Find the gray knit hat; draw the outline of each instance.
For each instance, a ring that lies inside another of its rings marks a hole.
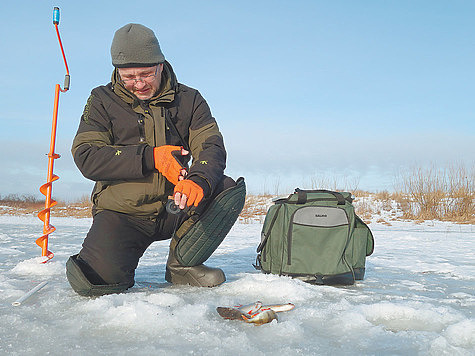
[[[130,23],[122,27],[115,32],[111,47],[112,66],[119,68],[136,67],[150,67],[164,62],[165,58],[160,48],[159,43],[153,31],[143,25]]]

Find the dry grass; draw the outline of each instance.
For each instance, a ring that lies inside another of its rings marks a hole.
[[[263,222],[269,206],[271,204],[272,196],[268,194],[262,195],[251,195],[247,194],[246,197],[244,206],[239,218],[241,222],[248,223],[255,221]]]
[[[0,214],[16,215],[17,214],[30,214],[38,212],[44,208],[44,202],[33,196],[29,195],[23,195],[11,194],[6,196],[0,197],[0,205],[3,208],[0,210]]]
[[[371,198],[371,195],[367,195],[361,196],[362,195],[358,196],[355,196],[354,204],[356,213],[363,221],[367,222],[371,221],[372,216],[375,214]]]
[[[332,184],[336,186],[338,182],[313,181],[313,189],[325,188],[333,190],[350,191],[355,198],[354,203],[357,214],[366,222],[371,222],[376,216],[376,221],[390,226],[390,221],[403,219],[416,221],[433,220],[440,220],[475,224],[475,166],[470,172],[462,166],[456,166],[445,169],[427,168],[416,168],[399,176],[399,187],[392,193],[385,191],[373,193],[355,188],[339,189],[331,189]],[[44,208],[44,202],[32,196],[7,195],[0,198],[0,214],[19,215],[35,215]],[[246,195],[245,205],[238,220],[244,223],[257,222],[262,223],[275,195],[268,194]],[[85,196],[74,202],[60,202],[51,209],[51,216],[91,217],[91,205],[89,197]]]
[[[463,165],[453,166],[443,169],[438,169],[434,167],[424,168],[416,168],[401,177],[402,186],[401,193],[398,198],[398,201],[404,214],[404,218],[421,221],[426,220],[439,220],[452,221],[460,223],[475,223],[475,167],[469,172]]]
[[[350,192],[354,197],[358,194],[369,194],[368,192],[358,189],[359,179],[352,179],[345,177],[334,177],[330,178],[323,176],[317,177],[311,177],[311,189],[315,190],[320,189],[324,189],[334,191],[341,191]]]
[[[364,190],[355,189],[357,190],[352,191],[352,195],[355,197],[360,198],[368,197],[375,194]]]
[[[36,215],[45,208],[45,201],[29,195],[8,195],[0,198],[0,206],[3,206],[0,210],[0,215]],[[59,201],[55,206],[51,207],[51,216],[72,217],[80,218],[87,217],[91,217],[91,208],[92,206],[87,197],[83,197],[77,201],[72,203]]]

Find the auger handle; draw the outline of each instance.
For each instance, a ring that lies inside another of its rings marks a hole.
[[[64,90],[65,91],[69,90],[70,84],[70,76],[71,75],[67,74],[66,73],[63,86]]]
[[[55,27],[58,39],[65,66],[66,72],[63,87],[63,89],[61,89],[61,92],[65,92],[69,90],[70,86],[70,79],[69,70],[67,62],[62,43],[58,27],[60,20],[60,11],[59,7],[54,7],[53,12],[53,24]]]
[[[58,25],[60,20],[60,11],[59,7],[54,7],[53,12],[53,23],[54,25]]]

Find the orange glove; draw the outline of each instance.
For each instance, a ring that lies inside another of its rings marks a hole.
[[[179,146],[165,145],[164,146],[154,147],[153,154],[154,152],[154,158],[155,168],[172,183],[175,185],[178,183],[180,176],[184,176],[186,173],[186,167],[182,166],[180,162],[175,157],[181,155],[186,155],[190,153]]]
[[[181,180],[176,185],[174,191],[174,196],[175,204],[179,206],[181,210],[185,208],[185,202],[187,206],[194,205],[196,208],[201,201],[204,195],[203,189],[196,183],[191,180]]]

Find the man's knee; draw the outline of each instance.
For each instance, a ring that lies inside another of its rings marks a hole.
[[[213,198],[217,196],[220,193],[225,190],[235,186],[236,185],[236,181],[230,177],[225,175],[224,175],[222,180],[221,181],[218,185],[214,192],[213,197]]]
[[[138,258],[133,258],[134,257],[133,251],[126,249],[120,248],[120,246],[111,246],[111,250],[95,249],[90,246],[86,247],[83,247],[79,253],[79,259],[87,266],[82,268],[86,273],[92,282],[96,281],[100,284],[134,284],[135,270],[138,264]]]
[[[235,182],[230,178],[225,183],[230,185],[214,197],[202,214],[192,216],[182,224],[175,234],[175,241],[171,242],[176,243],[175,256],[180,263],[184,266],[194,266],[202,263],[217,249],[236,221],[244,205],[246,190],[244,179],[240,178]]]
[[[107,294],[120,293],[133,286],[134,282],[130,281],[112,284],[108,284],[84,261],[77,254],[69,258],[66,264],[66,276],[71,286],[75,292],[83,296],[99,296]]]

